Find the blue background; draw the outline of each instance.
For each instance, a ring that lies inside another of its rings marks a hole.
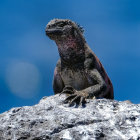
[[[82,25],[85,30],[84,34],[89,45],[101,61],[113,83],[115,96],[115,100],[130,100],[134,103],[140,103],[140,28],[140,1],[136,0],[85,0],[44,0],[1,0],[0,3],[0,112],[3,112],[13,107],[37,104],[42,97],[45,96],[53,95],[52,82],[53,73],[57,60],[59,57],[55,43],[45,36],[45,26],[52,18],[67,18],[75,21]]]

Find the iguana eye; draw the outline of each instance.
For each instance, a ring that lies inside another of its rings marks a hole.
[[[58,26],[61,27],[65,26],[65,23],[59,23]]]

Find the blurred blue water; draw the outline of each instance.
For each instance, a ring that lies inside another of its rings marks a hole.
[[[115,97],[116,100],[126,100],[128,99],[135,103],[139,103],[140,101],[140,60],[140,19],[140,1],[124,0],[119,0],[115,1],[109,0],[104,1],[102,0],[73,0],[69,1],[63,0],[39,0],[41,1],[35,0],[1,0],[0,3],[0,71],[0,112],[6,111],[12,107],[35,104],[44,96],[53,95],[52,82],[53,72],[56,62],[59,57],[55,43],[47,38],[45,35],[45,26],[52,18],[66,18],[74,20],[84,26],[86,40],[92,49],[99,58],[103,64],[114,85]],[[24,97],[14,93],[15,92],[9,83],[13,80],[19,89],[18,92],[24,88],[28,87],[29,79],[24,77],[31,74],[28,71],[16,68],[16,71],[21,70],[16,76],[19,78],[14,79],[13,75],[11,79],[8,76],[13,74],[11,68],[21,63],[29,65],[35,68],[40,77],[39,80],[40,80],[38,88],[34,96]],[[18,85],[19,81],[17,80],[24,80],[25,87],[21,87]]]

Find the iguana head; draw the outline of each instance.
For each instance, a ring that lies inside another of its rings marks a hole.
[[[83,29],[76,23],[70,20],[66,19],[53,19],[47,24],[46,31],[46,35],[51,39],[55,41],[58,47],[59,52],[61,59],[62,60],[68,63],[75,63],[84,59],[84,55],[85,47],[84,49],[85,40],[83,36]]]
[[[81,27],[76,23],[70,20],[66,19],[55,19],[51,20],[47,25],[46,30],[46,35],[50,37],[49,38],[56,41],[59,40],[66,39],[70,36],[76,36],[77,34],[81,34],[82,36],[83,32],[83,28]]]

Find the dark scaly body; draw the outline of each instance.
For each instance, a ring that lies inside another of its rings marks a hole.
[[[67,98],[74,101],[73,97],[74,99],[75,97],[75,102],[78,98],[79,101],[84,99],[82,98],[90,98],[94,97],[99,98],[104,98],[113,99],[114,97],[112,84],[110,80],[101,63],[97,57],[88,46],[79,27],[73,22],[69,20],[65,20],[57,19],[53,20],[48,24],[46,29],[46,33],[51,39],[55,41],[58,47],[60,58],[55,69],[54,76],[53,87],[55,94],[65,91],[64,93],[69,90],[64,87],[71,87],[76,91],[74,97],[72,94],[73,98]],[[62,28],[61,25],[62,22],[64,25]]]

